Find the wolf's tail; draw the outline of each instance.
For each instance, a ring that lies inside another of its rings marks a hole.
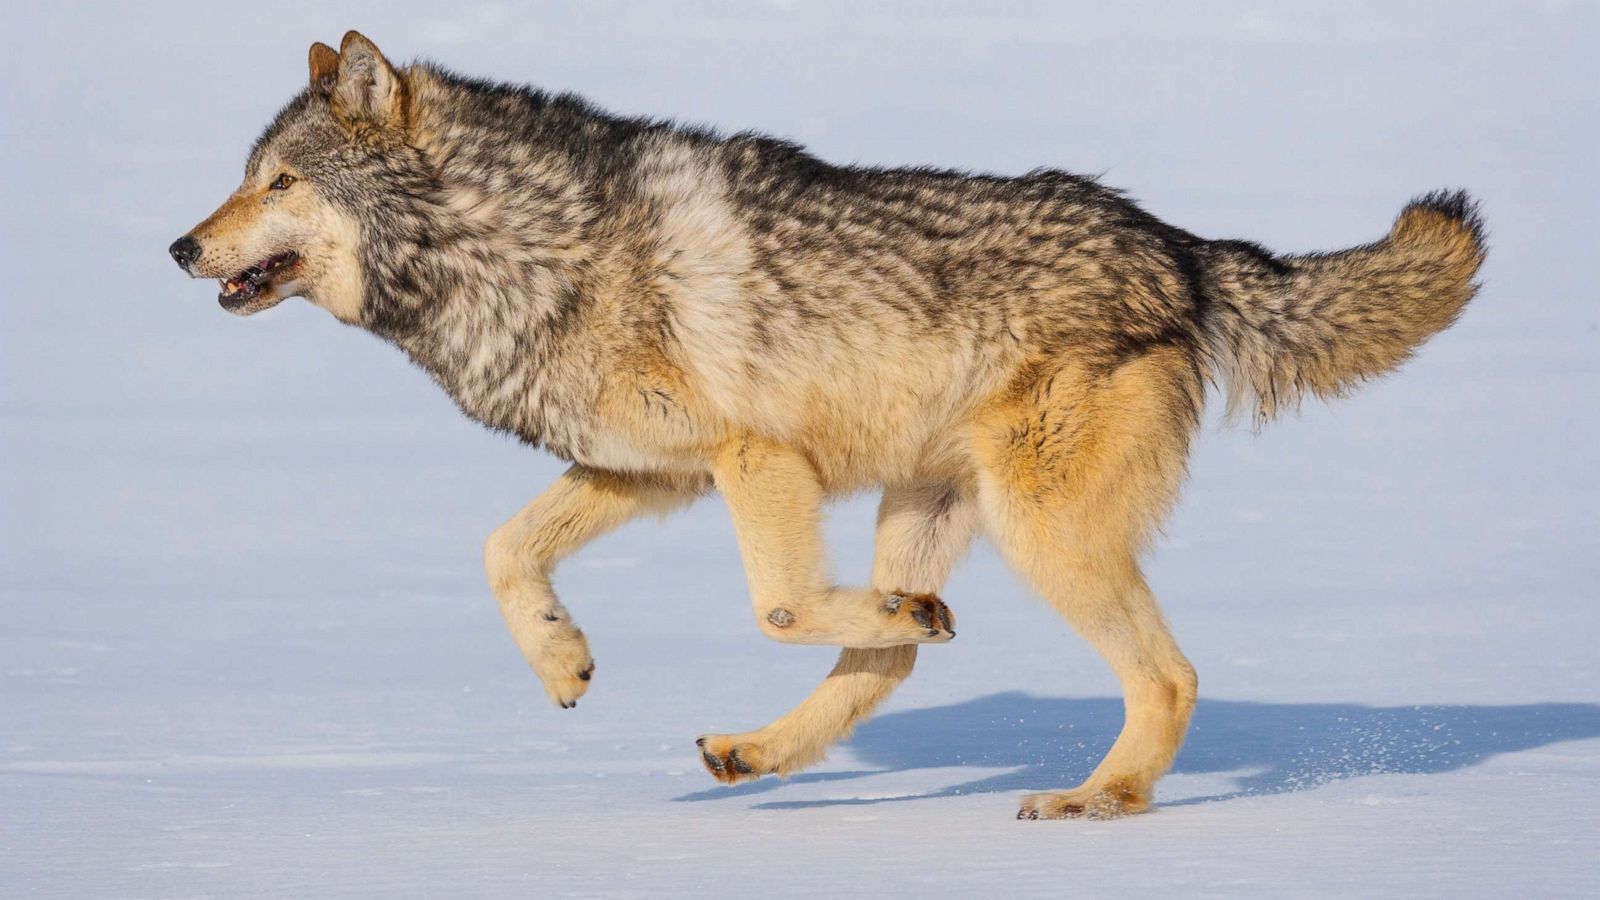
[[[1307,391],[1321,397],[1337,396],[1363,380],[1386,373],[1407,359],[1421,342],[1451,324],[1478,289],[1474,277],[1486,255],[1484,228],[1474,202],[1463,192],[1438,192],[1415,199],[1400,214],[1387,237],[1374,243],[1337,252],[1296,256],[1272,256],[1254,245],[1235,241],[1207,241],[1194,246],[1209,299],[1202,314],[1202,329],[1214,367],[1228,381],[1230,413],[1251,404],[1260,423],[1284,407],[1293,407]]]

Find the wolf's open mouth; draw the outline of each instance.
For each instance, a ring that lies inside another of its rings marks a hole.
[[[222,288],[218,298],[221,305],[230,310],[243,306],[258,297],[262,290],[279,274],[298,261],[298,254],[293,251],[287,251],[272,256],[221,282]]]

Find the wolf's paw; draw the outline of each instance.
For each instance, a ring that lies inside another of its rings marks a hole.
[[[586,639],[581,631],[573,627],[559,639],[550,641],[542,648],[542,652],[530,662],[551,700],[561,708],[573,708],[588,689],[595,667]]]
[[[696,744],[700,749],[703,763],[712,776],[721,782],[731,785],[743,780],[754,779],[766,774],[771,774],[776,770],[765,759],[760,746],[750,740],[748,735],[706,735],[697,739]]]
[[[1017,819],[1051,819],[1074,818],[1109,819],[1148,811],[1150,805],[1148,793],[1136,789],[1131,779],[1116,779],[1107,784],[1091,787],[1087,785],[1067,791],[1032,794],[1023,797]]]
[[[940,643],[949,641],[955,636],[953,615],[947,605],[936,595],[924,593],[891,592],[884,596],[883,610],[892,619],[894,631],[904,631],[909,638],[905,643]]]

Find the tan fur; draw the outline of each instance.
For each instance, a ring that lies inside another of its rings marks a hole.
[[[338,51],[320,42],[311,44],[308,55],[308,64],[311,83],[330,91],[337,78],[339,59]]]
[[[1484,253],[1481,224],[1465,194],[1430,194],[1409,206],[1383,240],[1337,253],[1279,257],[1244,241],[1209,241],[1167,225],[1092,180],[1046,170],[1011,180],[928,170],[835,168],[775,140],[715,135],[605,116],[575,100],[470,83],[426,64],[395,69],[363,35],[348,33],[337,52],[319,43],[309,52],[310,85],[256,143],[241,188],[193,233],[202,255],[171,251],[192,274],[220,278],[290,249],[299,259],[246,313],[298,294],[394,342],[436,378],[468,415],[573,461],[573,468],[491,537],[484,553],[490,583],[514,638],[555,704],[575,706],[595,669],[586,640],[550,587],[553,566],[590,540],[634,517],[684,505],[714,484],[733,516],[758,628],[775,641],[845,647],[816,693],[764,729],[700,739],[706,766],[724,782],[811,765],[911,673],[919,644],[950,641],[955,620],[936,593],[980,526],[1012,565],[1109,663],[1125,690],[1125,726],[1103,761],[1080,787],[1024,798],[1022,817],[1112,816],[1143,811],[1179,749],[1196,699],[1196,675],[1174,641],[1139,568],[1139,553],[1176,496],[1208,379],[1224,378],[1265,417],[1307,392],[1327,396],[1392,368],[1461,311]],[[819,522],[828,499],[872,487],[884,489],[871,584],[841,587],[829,576]],[[296,189],[270,188],[281,173],[310,180]]]
[[[1137,556],[1150,530],[1171,503],[1182,478],[1192,422],[1185,419],[1201,383],[1187,361],[1173,352],[1154,352],[1100,377],[1067,366],[1047,374],[1017,397],[994,405],[979,417],[976,440],[981,504],[986,525],[1004,555],[1109,663],[1123,686],[1126,709],[1124,729],[1106,757],[1083,785],[1070,791],[1024,798],[1022,817],[1077,815],[1110,816],[1145,809],[1157,777],[1168,769],[1180,746],[1198,690],[1194,671],[1178,648],[1140,572]]]
[[[713,477],[730,510],[738,536],[759,627],[769,637],[782,642],[866,648],[947,641],[955,635],[949,628],[919,624],[913,617],[918,607],[902,594],[907,586],[844,588],[833,585],[827,575],[819,518],[826,493],[809,461],[793,448],[747,434],[723,446],[711,462]]]
[[[642,514],[667,512],[694,499],[704,487],[693,480],[672,481],[620,475],[576,466],[492,535],[485,547],[485,563],[491,587],[514,638],[554,703],[572,708],[586,690],[595,666],[586,640],[554,593],[549,578],[557,562],[589,541]]]
[[[764,774],[786,775],[820,760],[829,745],[848,735],[857,721],[868,714],[911,673],[918,652],[914,644],[878,649],[844,649],[832,672],[808,699],[783,717],[758,731],[734,735],[705,735],[699,742],[709,768],[719,779],[730,783]],[[939,592],[951,569],[967,548],[978,525],[975,496],[971,485],[932,482],[887,486],[879,511],[872,585],[879,591]]]
[[[206,250],[191,270],[196,277],[225,278],[282,249],[297,248],[301,258],[290,277],[273,283],[256,305],[265,308],[289,296],[302,295],[346,323],[359,322],[365,285],[356,253],[360,239],[357,225],[348,213],[309,190],[274,192],[268,186],[281,173],[299,177],[292,165],[270,158],[218,210],[190,231]]]

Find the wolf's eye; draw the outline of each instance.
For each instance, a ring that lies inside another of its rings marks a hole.
[[[276,178],[268,187],[272,190],[287,190],[296,180],[294,177],[286,173],[281,173]]]

